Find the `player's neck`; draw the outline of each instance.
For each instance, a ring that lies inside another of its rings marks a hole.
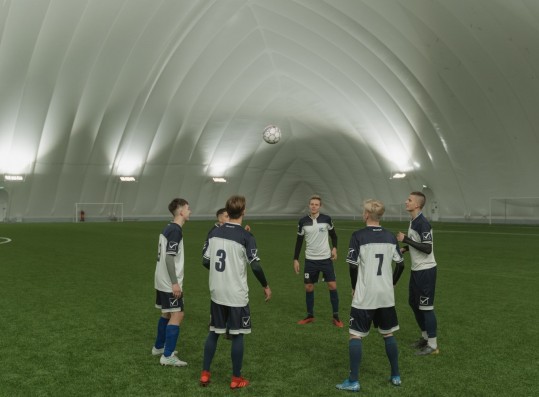
[[[241,217],[237,219],[228,219],[230,220],[226,222],[228,223],[241,225],[242,223],[242,221],[243,217]]]
[[[369,227],[380,227],[380,222],[370,220],[366,222],[366,226]]]
[[[174,217],[173,223],[175,223],[179,225],[179,226],[183,226],[185,222],[185,219],[182,217],[176,217],[175,219]]]
[[[410,211],[410,215],[412,220],[416,218],[420,215],[422,211],[419,209],[417,210]]]

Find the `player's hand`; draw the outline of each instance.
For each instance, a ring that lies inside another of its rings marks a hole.
[[[399,231],[396,236],[397,240],[400,242],[402,242],[406,236],[406,235]]]
[[[251,231],[251,227],[249,225],[245,225],[244,229],[249,232]]]
[[[270,300],[272,296],[272,292],[269,286],[269,285],[264,288],[265,302],[266,302]]]
[[[400,249],[401,254],[403,254],[408,251],[408,250],[403,247],[401,248]]]
[[[296,274],[299,274],[300,266],[300,265],[298,260],[294,260],[293,264],[294,270]]]
[[[337,250],[334,246],[334,248],[332,248],[331,255],[331,260],[336,261],[337,259]]]
[[[176,298],[180,298],[182,294],[181,288],[180,287],[178,283],[172,285],[172,292],[174,297]]]

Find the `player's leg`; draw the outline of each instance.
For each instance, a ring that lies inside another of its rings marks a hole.
[[[339,317],[339,297],[337,289],[336,277],[334,269],[333,261],[329,259],[326,261],[324,261],[323,268],[323,275],[324,279],[327,283],[328,289],[329,289],[330,301],[332,307],[333,317],[332,321],[334,325],[341,328],[344,326],[342,322]]]
[[[416,354],[421,355],[439,354],[437,339],[437,321],[434,309],[434,302],[435,288],[437,269],[436,267],[421,271],[421,277],[418,281],[421,292],[419,308],[423,315],[427,337],[427,346],[424,347]]]
[[[350,324],[349,331],[350,335],[349,344],[349,361],[350,369],[348,378],[341,383],[336,385],[336,389],[351,391],[360,391],[359,376],[359,370],[362,359],[362,338],[367,336],[369,332],[372,320],[370,314],[372,311],[357,309],[352,307],[350,314]]]
[[[210,321],[209,328],[210,330],[208,334],[204,345],[202,370],[200,378],[200,386],[207,386],[210,382],[210,367],[216,351],[219,337],[219,335],[226,332],[228,315],[229,315],[229,308],[225,306],[217,304],[211,301],[210,312]]]
[[[420,297],[421,293],[419,288],[417,284],[418,271],[412,271],[410,276],[409,285],[409,298],[408,302],[413,312],[416,322],[421,330],[421,334],[420,338],[412,344],[412,347],[419,349],[421,349],[427,345],[427,334],[425,324],[424,312],[419,309],[420,303]]]
[[[319,271],[313,265],[312,261],[306,260],[305,259],[304,272],[305,297],[307,316],[303,319],[298,321],[298,324],[306,324],[310,323],[314,321],[314,285],[318,280],[319,275]]]
[[[160,291],[161,297],[162,311],[168,315],[169,319],[165,331],[165,341],[163,354],[161,355],[160,362],[161,365],[178,366],[185,366],[188,364],[178,358],[175,350],[180,333],[180,325],[184,317],[184,311],[183,297],[179,298],[175,298],[171,293]]]
[[[399,329],[397,314],[394,306],[388,308],[380,308],[375,311],[374,320],[373,320],[375,327],[377,327],[384,340],[386,354],[390,365],[390,374],[389,381],[396,386],[401,386],[401,381],[398,360],[398,348],[396,339],[393,334],[393,333]]]
[[[230,327],[229,332],[232,338],[231,343],[232,378],[229,388],[234,389],[246,387],[250,382],[241,375],[243,362],[244,348],[244,334],[251,333],[251,321],[249,305],[242,307],[234,307],[230,308],[229,328]]]
[[[170,313],[161,313],[161,315],[159,318],[157,328],[157,333],[153,348],[152,349],[152,355],[159,356],[163,355],[166,335],[166,327],[168,323],[170,317]],[[162,311],[161,299],[159,291],[156,290],[156,300],[155,307]]]

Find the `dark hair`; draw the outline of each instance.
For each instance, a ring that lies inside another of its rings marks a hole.
[[[227,200],[225,208],[228,213],[230,219],[239,219],[244,213],[246,206],[246,200],[244,196],[238,195],[233,195]]]
[[[316,194],[312,195],[309,199],[309,204],[311,200],[318,200],[322,205],[322,200],[320,196]]]
[[[226,208],[219,208],[221,209],[217,210],[216,215],[216,217],[218,217],[222,214],[226,212],[227,212]]]
[[[187,200],[180,198],[176,198],[172,200],[168,206],[169,211],[173,216],[177,215],[174,213],[176,212],[178,208],[182,207],[188,204]]]
[[[423,208],[426,202],[426,197],[423,193],[418,191],[415,191],[410,193],[410,195],[413,195],[419,197],[418,203],[421,209],[422,208]]]

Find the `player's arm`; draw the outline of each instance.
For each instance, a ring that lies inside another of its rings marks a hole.
[[[396,262],[395,267],[393,274],[393,286],[395,286],[400,278],[403,272],[404,268],[404,261],[399,261],[401,262]]]
[[[170,278],[172,286],[172,292],[175,297],[180,297],[181,295],[181,289],[178,283],[178,281],[175,269],[174,256],[172,255],[167,254],[165,257],[165,261],[168,274]]]
[[[293,262],[294,270],[296,274],[299,274],[300,267],[299,262],[299,258],[304,239],[304,235],[298,235],[296,241]]]
[[[405,235],[402,240],[402,242],[424,253],[429,254],[432,252],[432,243],[427,243],[417,242],[411,239],[407,236]]]
[[[209,270],[210,266],[210,259],[205,257],[203,257],[202,265],[207,269]]]
[[[337,246],[338,240],[336,232],[334,228],[328,231],[328,232],[332,242],[332,255],[331,259],[336,261],[337,257]]]
[[[355,290],[357,282],[358,272],[358,266],[355,265],[351,263],[349,263],[349,271],[351,283],[352,290]]]
[[[265,299],[267,301],[272,298],[271,297],[272,293],[267,281],[259,260],[253,260],[250,264],[252,270],[255,276],[260,283],[264,289]]]

